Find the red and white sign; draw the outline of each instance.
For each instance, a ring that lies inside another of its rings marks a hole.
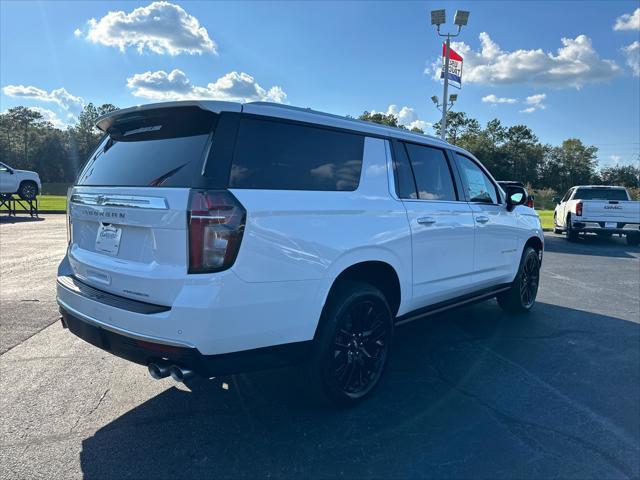
[[[453,49],[449,48],[449,72],[448,76],[450,84],[458,88],[461,88],[461,80],[462,74],[463,58],[457,53]],[[441,74],[440,78],[443,79],[446,59],[446,43],[443,43],[442,56],[442,65]]]

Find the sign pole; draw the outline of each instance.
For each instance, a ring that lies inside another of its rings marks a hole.
[[[449,73],[450,47],[450,37],[451,36],[447,35],[446,42],[445,54],[444,77],[444,88],[442,106],[441,135],[441,139],[446,142],[447,115],[448,89]]]

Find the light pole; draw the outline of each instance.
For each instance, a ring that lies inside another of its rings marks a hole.
[[[449,72],[450,50],[450,38],[459,36],[462,26],[468,25],[467,24],[470,11],[465,11],[457,10],[455,14],[454,23],[458,28],[456,34],[448,33],[445,34],[440,32],[441,25],[446,23],[446,13],[444,9],[431,11],[431,24],[437,26],[437,32],[439,36],[446,37],[445,46],[444,85],[442,108],[441,133],[441,138],[446,141],[446,129],[447,123],[446,116],[448,106],[451,106],[457,97],[449,99],[451,105],[447,105],[448,94]],[[438,105],[437,96],[432,98],[437,107]]]

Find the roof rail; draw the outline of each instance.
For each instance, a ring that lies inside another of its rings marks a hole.
[[[386,129],[395,132],[399,131],[405,134],[409,133],[410,134],[418,135],[443,143],[447,144],[449,143],[436,136],[425,134],[421,134],[405,129],[386,125],[350,117],[328,113],[308,108],[299,107],[272,102],[258,101],[253,102],[247,102],[247,104],[257,105],[261,105],[290,110],[311,113],[317,115],[335,119],[344,120],[367,126],[375,125],[374,126]]]

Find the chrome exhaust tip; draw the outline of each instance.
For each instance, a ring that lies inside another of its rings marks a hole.
[[[170,367],[169,371],[172,378],[177,382],[182,382],[194,376],[194,372],[190,370],[179,367],[174,365]]]
[[[170,368],[165,365],[160,365],[156,363],[148,363],[148,371],[151,377],[157,380],[168,377],[170,374]]]

